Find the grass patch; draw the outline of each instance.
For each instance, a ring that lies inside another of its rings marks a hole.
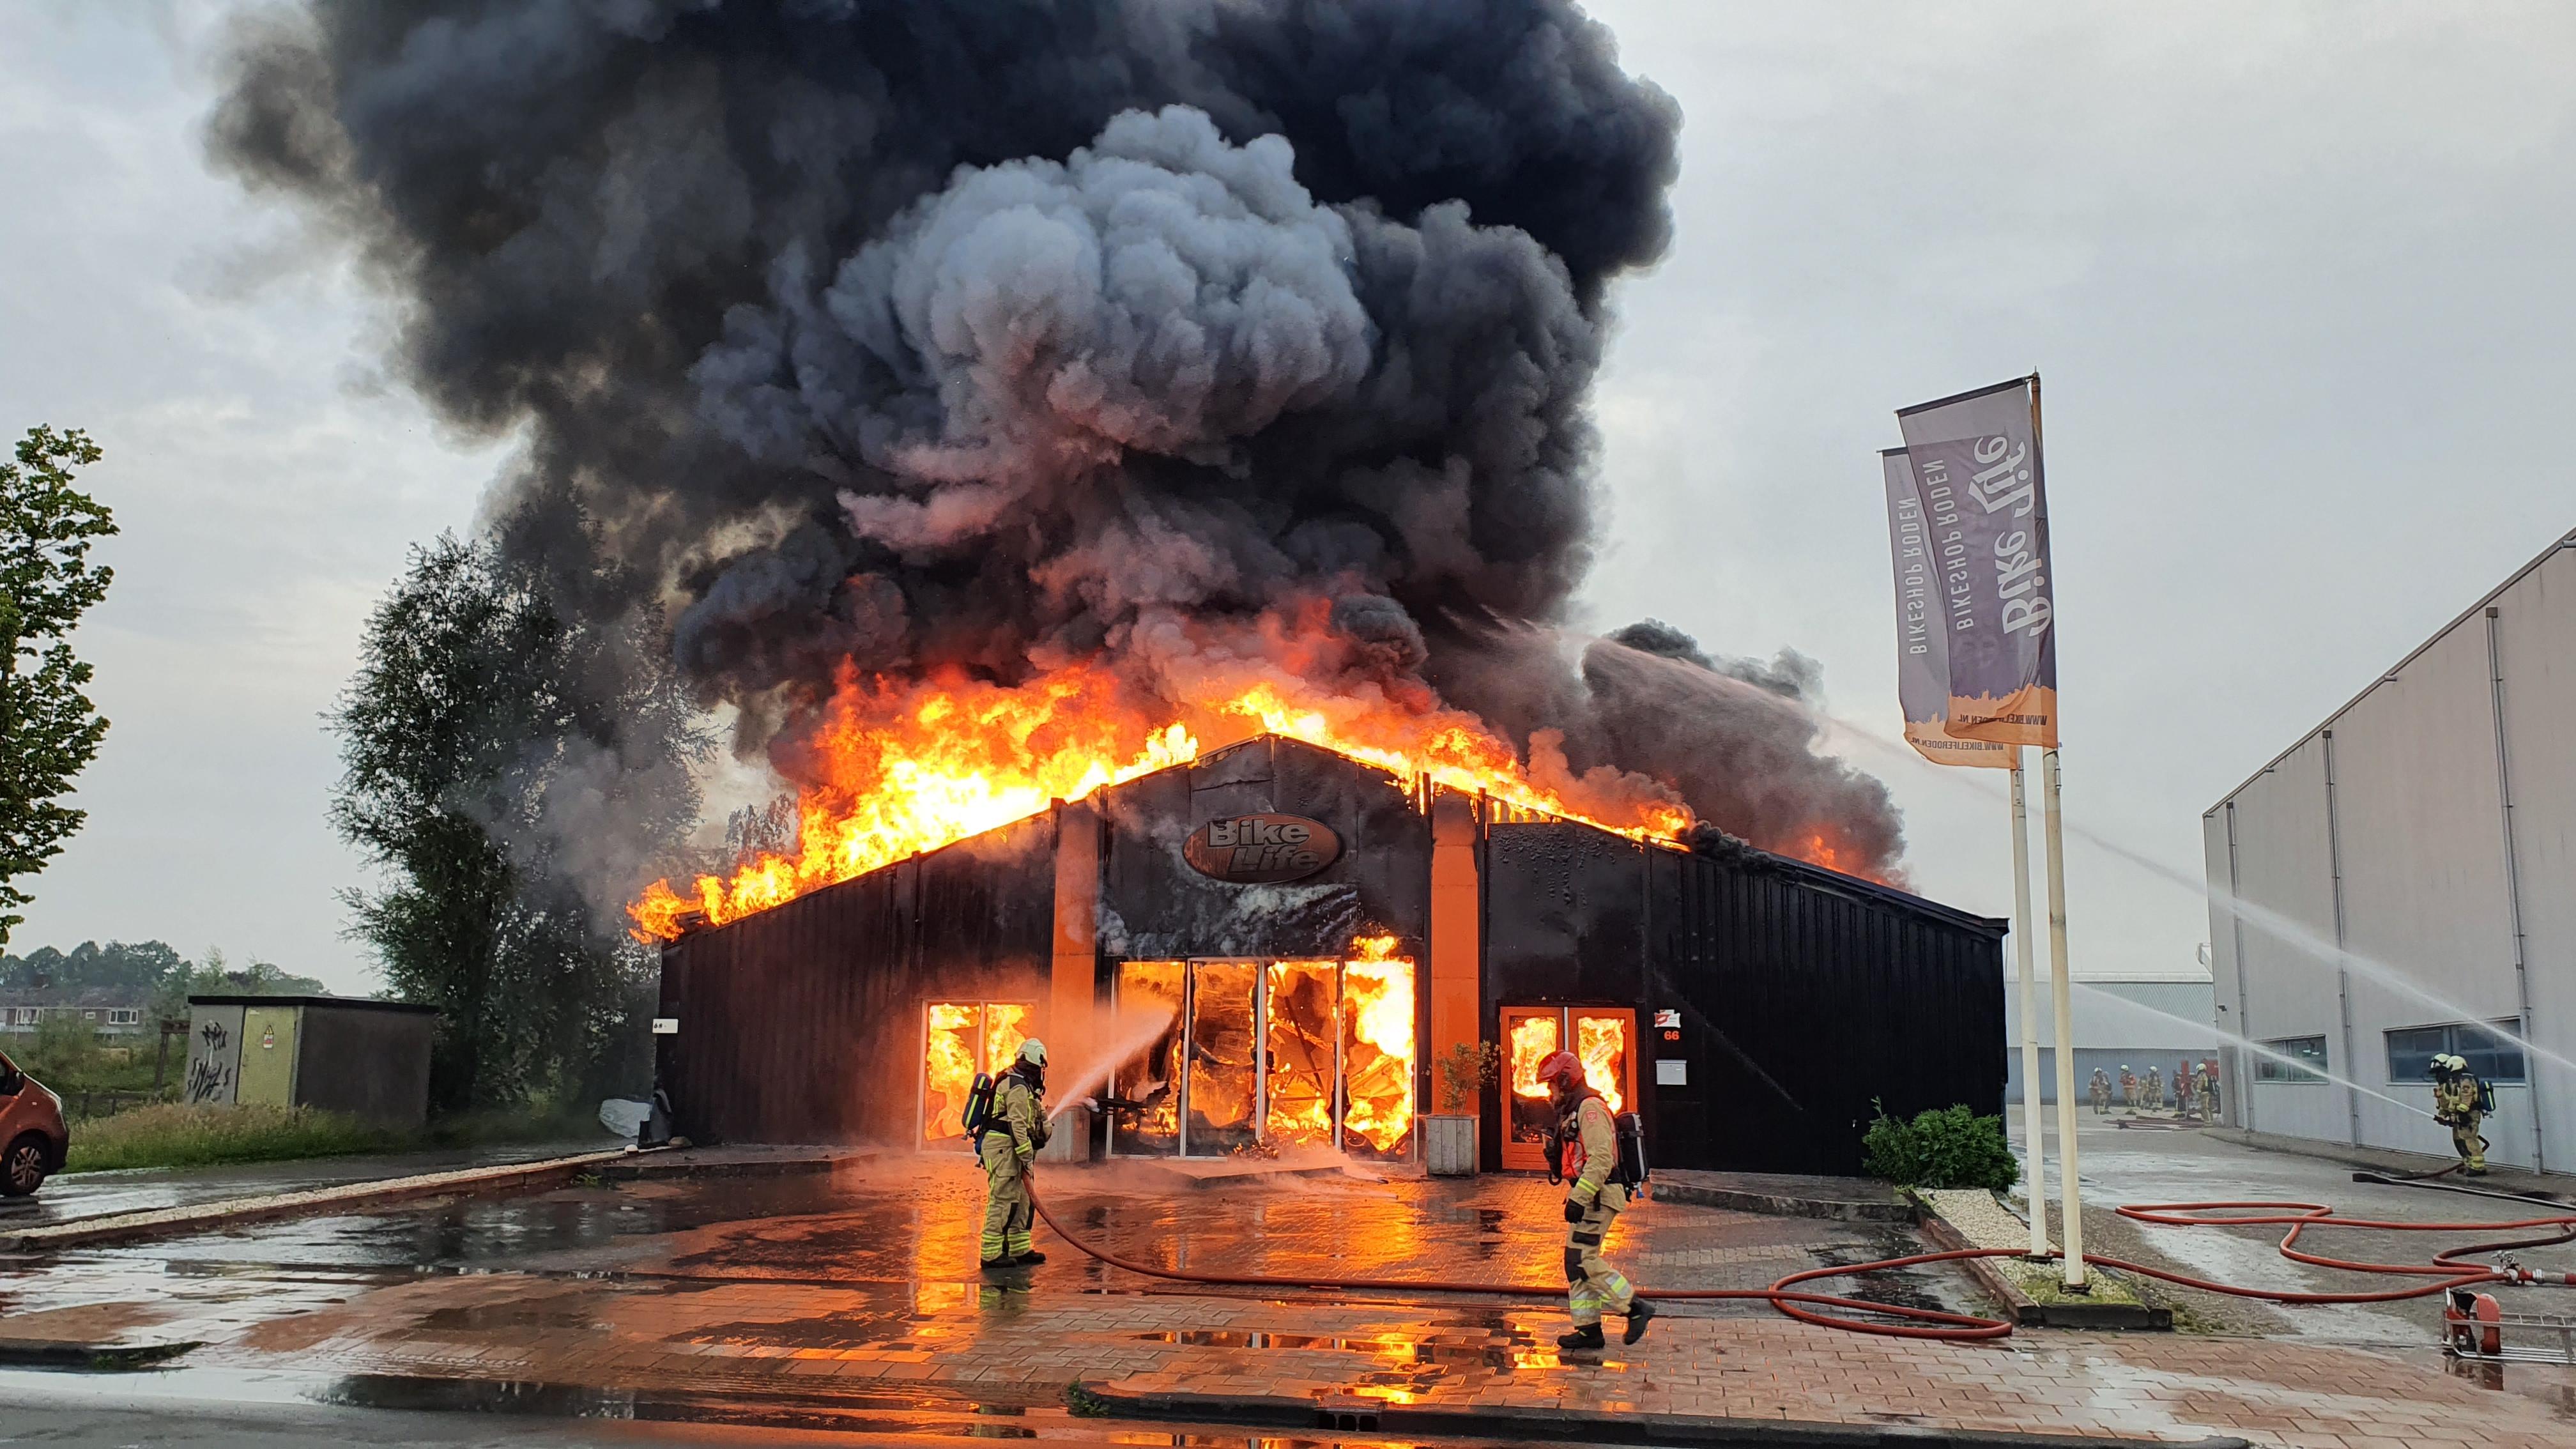
[[[401,1150],[420,1146],[418,1137],[370,1125],[349,1116],[312,1109],[259,1105],[201,1105],[163,1104],[139,1108],[85,1123],[73,1134],[65,1170],[76,1172],[148,1167],[179,1167],[274,1161]]]
[[[1077,1381],[1067,1386],[1065,1397],[1069,1413],[1075,1417],[1104,1418],[1112,1416],[1114,1406],[1085,1388],[1081,1382]]]
[[[2055,1261],[2041,1262],[2008,1258],[1993,1260],[2025,1295],[2037,1304],[2061,1306],[2090,1305],[2122,1305],[2147,1306],[2133,1283],[2124,1276],[2089,1262],[2085,1265],[2089,1293],[2068,1293],[2063,1289],[2063,1268]]]

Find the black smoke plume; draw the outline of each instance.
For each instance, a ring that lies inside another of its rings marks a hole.
[[[1662,255],[1679,117],[1671,98],[1620,69],[1608,32],[1565,0],[355,0],[259,13],[241,27],[209,145],[249,185],[295,196],[349,240],[401,309],[400,365],[448,420],[530,439],[493,509],[505,548],[548,569],[576,608],[666,621],[675,663],[705,699],[742,708],[739,743],[795,774],[799,741],[845,668],[902,679],[947,670],[1008,684],[1081,660],[1108,660],[1137,699],[1169,700],[1258,663],[1311,684],[1475,709],[1526,744],[1561,741],[1567,771],[1647,770],[1729,831],[1788,848],[1821,819],[1883,868],[1900,847],[1883,791],[1811,788],[1842,777],[1793,763],[1804,744],[1746,715],[1659,722],[1663,692],[1531,641],[1560,616],[1591,560],[1596,444],[1585,401],[1602,350],[1607,282]],[[1312,637],[1281,661],[1281,629]]]

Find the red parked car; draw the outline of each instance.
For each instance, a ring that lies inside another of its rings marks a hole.
[[[60,1098],[0,1053],[0,1196],[25,1196],[35,1192],[47,1176],[62,1169],[68,1149],[68,1133]]]

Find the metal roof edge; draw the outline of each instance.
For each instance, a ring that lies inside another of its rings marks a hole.
[[[2218,812],[2265,774],[2270,772],[2304,745],[2327,730],[2382,685],[2393,681],[2400,672],[2539,568],[2559,552],[2576,547],[2576,529],[2571,529],[2390,667],[2343,704],[2219,798],[2201,816],[2206,819]]]
[[[324,995],[287,995],[244,993],[223,993],[204,995],[192,994],[187,998],[189,1005],[293,1005],[392,1011],[407,1013],[438,1014],[439,1008],[426,1004]]]
[[[2002,937],[2008,935],[2010,923],[2006,918],[1985,917],[1903,889],[1757,848],[1758,853],[1790,875],[1822,878],[1809,882],[1866,895],[1884,904],[1941,918],[1955,924]]]

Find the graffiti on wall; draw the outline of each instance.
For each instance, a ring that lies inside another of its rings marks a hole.
[[[189,1063],[183,1086],[184,1100],[190,1103],[223,1103],[233,1101],[239,1064],[239,1045],[236,1032],[218,1020],[200,1020],[193,1035]]]

